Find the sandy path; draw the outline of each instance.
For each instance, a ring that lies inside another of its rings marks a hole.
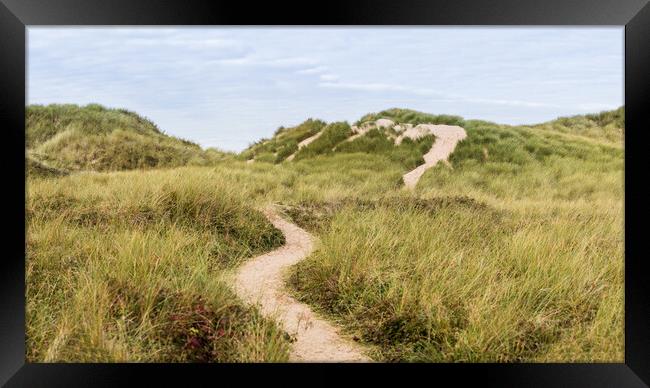
[[[343,142],[350,142],[364,135],[372,129],[372,127],[368,127],[364,128],[359,128],[352,132],[355,133],[351,136],[345,139]]]
[[[423,157],[426,162],[413,170],[403,175],[403,179],[406,187],[410,189],[414,188],[419,180],[426,170],[434,166],[441,160],[446,160],[454,150],[458,142],[467,136],[465,130],[458,126],[421,124],[417,127],[424,126],[437,138],[432,147]]]
[[[285,235],[286,241],[285,245],[273,251],[249,260],[237,271],[234,284],[237,294],[245,301],[252,304],[258,304],[262,314],[277,320],[281,324],[285,331],[295,338],[290,355],[290,361],[325,362],[347,362],[351,361],[364,362],[371,361],[362,354],[360,346],[341,337],[338,330],[331,324],[321,319],[305,304],[298,302],[285,291],[283,275],[288,267],[302,260],[310,254],[313,249],[313,238],[309,233],[280,217],[271,207],[264,211],[269,221]]]
[[[314,141],[322,135],[323,131],[322,129],[321,131],[314,135],[298,143],[298,150],[299,150]],[[290,161],[294,159],[296,153],[293,154],[286,158],[287,161]]]

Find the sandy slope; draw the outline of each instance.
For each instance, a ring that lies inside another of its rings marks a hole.
[[[406,187],[410,189],[414,188],[420,178],[426,170],[434,166],[441,160],[446,160],[454,150],[458,142],[466,137],[466,133],[464,129],[458,126],[425,124],[421,124],[413,128],[413,136],[420,136],[424,133],[432,133],[436,139],[431,149],[423,156],[425,163],[417,167],[408,173],[404,174],[403,179]]]
[[[237,294],[245,301],[252,304],[259,303],[259,310],[266,316],[276,319],[289,334],[295,338],[290,356],[290,361],[330,362],[359,361],[371,361],[362,354],[360,346],[341,337],[338,330],[331,324],[319,318],[308,306],[293,299],[285,290],[283,276],[288,267],[300,261],[310,254],[313,249],[313,238],[309,233],[280,217],[271,207],[264,211],[270,222],[284,234],[286,239],[285,245],[269,253],[250,259],[237,271],[234,284]]]
[[[323,132],[323,130],[321,130],[321,131],[314,135],[298,143],[298,150],[306,146],[317,139],[317,138],[321,136]],[[293,154],[286,158],[287,161],[290,161],[294,159],[296,153]]]
[[[343,142],[350,142],[364,135],[374,127],[375,126],[367,125],[362,127],[352,126],[351,128],[353,135],[344,140]]]

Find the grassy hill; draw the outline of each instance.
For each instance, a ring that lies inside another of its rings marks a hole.
[[[408,139],[402,147],[395,145],[393,140],[397,132],[391,128],[375,128],[349,142],[345,141],[354,135],[347,122],[341,122],[328,124],[320,120],[310,119],[295,127],[285,128],[281,126],[271,139],[261,139],[239,154],[241,159],[277,163],[285,161],[292,153],[297,160],[335,153],[353,153],[357,152],[387,155],[394,161],[401,161],[405,167],[414,167],[421,163],[421,155],[429,149],[434,138],[427,138],[415,141]],[[530,126],[509,126],[477,120],[466,120],[459,116],[447,115],[435,115],[407,109],[394,108],[365,115],[353,125],[358,126],[374,123],[378,119],[388,119],[397,124],[435,124],[458,125],[472,131],[476,128],[498,128],[508,137],[517,131],[526,134],[525,130],[542,129],[559,136],[563,134],[606,143],[616,146],[622,145],[624,130],[624,107],[615,110],[592,114],[563,117],[547,122]],[[322,136],[299,150],[298,143],[320,132]],[[533,139],[523,146],[536,148],[535,154],[543,153],[545,148],[539,144],[532,144]],[[500,139],[492,135],[479,135],[484,143]],[[475,136],[471,136],[468,142],[475,143]]]
[[[544,123],[532,127],[536,128],[551,130],[565,133],[578,135],[620,144],[624,136],[624,128],[625,124],[624,113],[624,106],[612,111],[605,111],[595,114],[579,115],[568,117],[564,117]]]
[[[366,122],[375,121],[382,118],[391,120],[397,123],[409,123],[414,125],[427,123],[432,124],[463,125],[464,121],[462,117],[450,115],[437,115],[415,111],[408,109],[391,108],[377,113],[370,113],[365,115],[355,123],[360,125]]]
[[[326,123],[320,120],[309,119],[297,126],[288,128],[280,127],[271,139],[261,139],[241,153],[240,157],[245,160],[252,159],[259,161],[273,162],[274,163],[280,162],[298,150],[298,143],[316,134],[324,128]]]
[[[324,155],[362,153],[382,156],[407,168],[413,168],[423,163],[422,155],[428,151],[434,140],[433,136],[428,136],[415,140],[407,139],[397,146],[394,142],[396,132],[390,128],[373,128],[357,137],[347,122],[326,123],[322,121],[310,119],[296,127],[286,128],[280,128],[271,139],[262,139],[249,147],[240,154],[240,159],[277,163],[286,162],[291,155],[297,161]],[[378,118],[394,118],[383,114],[365,116],[356,124],[360,125],[366,122],[374,121]],[[435,122],[446,123],[458,123],[457,117],[449,116],[439,116]],[[320,133],[319,137],[304,147],[299,148],[299,142]],[[430,122],[425,120],[421,122]]]
[[[122,109],[110,109],[93,103],[82,107],[75,105],[53,105],[44,106],[33,105],[26,108],[26,140],[28,153],[33,160],[60,170],[75,171],[84,170],[107,171],[180,166],[190,164],[206,164],[223,157],[223,153],[215,150],[204,151],[197,144],[162,133],[155,124],[133,112]]]
[[[430,136],[395,146],[390,128],[375,128],[349,142],[352,125],[309,120],[293,128],[280,128],[272,138],[260,141],[235,158],[226,158],[204,166],[69,175],[50,179],[31,178],[28,182],[27,339],[28,360],[139,361],[286,361],[290,342],[273,323],[260,317],[255,309],[242,306],[222,279],[246,258],[283,244],[280,235],[255,209],[270,202],[281,204],[286,216],[319,237],[315,253],[291,269],[288,285],[297,297],[373,348],[372,358],[383,361],[486,362],[622,362],[624,346],[623,154],[624,108],[614,111],[555,120],[534,126],[513,126],[393,108],[364,116],[355,126],[385,118],[403,124],[437,123],[463,126],[468,134],[450,157],[450,164],[428,169],[413,191],[403,189],[402,175],[416,165],[435,139]],[[298,143],[322,131],[321,137],[298,151]],[[56,134],[33,138],[43,145]],[[51,169],[54,164],[33,164],[34,168]]]
[[[442,164],[426,172],[413,193],[390,190],[373,195],[337,196],[328,193],[329,200],[316,201],[311,199],[288,205],[288,213],[297,222],[319,234],[321,243],[317,252],[295,267],[290,282],[298,297],[339,322],[366,342],[380,347],[375,357],[387,361],[479,362],[556,361],[562,360],[603,361],[623,359],[623,142],[603,142],[581,133],[570,133],[547,126],[515,127],[468,119],[462,123],[469,136],[459,144],[450,159],[452,169]]]

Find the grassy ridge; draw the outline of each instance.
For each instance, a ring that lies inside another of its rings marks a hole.
[[[32,158],[59,169],[74,171],[84,170],[109,171],[163,167],[172,167],[190,164],[203,165],[212,163],[225,157],[225,153],[212,149],[204,152],[197,144],[163,134],[151,121],[127,110],[119,109],[109,109],[97,104],[90,104],[82,107],[75,105],[53,105],[46,106],[33,105],[26,108],[26,140],[29,153]]]
[[[392,161],[410,169],[414,168],[424,162],[421,156],[429,150],[434,140],[434,136],[426,136],[415,141],[407,138],[399,145],[395,145],[394,140],[396,133],[392,128],[380,129],[374,128],[363,135],[351,141],[344,141],[353,135],[351,128],[346,122],[337,122],[326,125],[323,121],[309,119],[304,123],[296,127],[290,128],[280,127],[272,138],[259,140],[240,154],[240,159],[274,163],[280,163],[295,152],[295,160],[302,160],[335,153],[356,153],[379,154],[386,156]],[[397,122],[418,124],[427,123],[462,124],[463,120],[459,116],[439,115],[432,115],[414,111],[401,109],[391,109],[377,113],[369,114],[358,121],[357,125],[382,118],[389,118]],[[322,135],[305,147],[298,149],[298,143],[303,140],[317,133],[322,130]]]
[[[276,132],[274,137],[270,139],[261,139],[241,153],[239,157],[244,160],[252,159],[259,161],[279,163],[298,150],[298,143],[316,134],[325,127],[326,123],[320,120],[309,119],[295,127],[288,128],[280,127]]]
[[[32,148],[49,140],[58,134],[67,130],[71,126],[88,135],[105,133],[117,128],[121,128],[145,134],[156,135],[162,134],[154,123],[134,113],[123,109],[109,109],[97,104],[90,104],[83,107],[72,104],[52,104],[47,106],[37,105],[29,105],[26,110],[26,139],[27,147]]]
[[[309,144],[298,151],[295,156],[295,160],[299,160],[331,153],[335,146],[347,138],[352,135],[351,129],[348,123],[344,122],[337,122],[329,124],[322,129],[322,135]]]
[[[625,121],[624,106],[612,111],[604,111],[596,114],[578,115],[570,117],[564,117],[534,126],[536,128],[550,130],[604,140],[617,144],[621,144],[624,134]]]
[[[365,115],[355,123],[356,125],[360,125],[366,122],[375,121],[382,118],[391,120],[397,123],[409,123],[414,125],[423,124],[437,124],[456,125],[463,126],[464,121],[462,117],[450,115],[435,115],[416,111],[408,109],[391,108],[377,113],[370,113]]]

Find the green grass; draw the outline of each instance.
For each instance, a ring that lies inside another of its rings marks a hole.
[[[27,224],[27,361],[164,362],[195,361],[287,361],[289,344],[275,324],[260,317],[254,309],[242,305],[225,283],[223,275],[245,258],[281,245],[285,239],[264,217],[241,198],[236,190],[220,181],[218,175],[204,168],[177,170],[100,174],[80,174],[58,179],[37,179],[28,181]]]
[[[294,202],[328,200],[336,200],[355,197],[376,198],[388,191],[399,190],[402,186],[403,169],[384,155],[374,155],[358,153],[352,154],[336,154],[324,155],[295,162],[279,164],[259,163],[248,164],[244,162],[226,162],[215,165],[214,170],[222,181],[235,187],[249,202],[261,205],[271,202]]]
[[[263,141],[234,158],[216,157],[205,166],[112,173],[47,174],[52,164],[32,164],[28,184],[27,309],[28,361],[285,361],[289,344],[281,331],[252,308],[242,305],[226,284],[225,276],[247,258],[281,245],[282,237],[255,209],[270,202],[281,203],[286,215],[318,237],[315,253],[293,268],[287,279],[294,295],[373,347],[373,358],[384,361],[485,362],[622,362],[624,349],[623,268],[623,144],[612,129],[624,124],[622,110],[558,120],[534,126],[514,126],[397,109],[364,116],[360,122],[384,118],[416,124],[430,122],[464,126],[469,137],[459,143],[447,166],[441,165],[427,171],[413,191],[404,190],[401,175],[421,162],[421,156],[435,140],[431,137],[391,146],[386,132],[373,131],[350,142],[342,141],[352,133],[348,124],[309,121],[293,128],[280,128],[271,141]],[[294,152],[299,141],[323,130],[323,136],[299,151],[292,163],[278,163]]]
[[[392,205],[367,209],[357,206],[344,207],[334,215],[329,223],[317,222],[322,231],[319,248],[315,254],[295,267],[289,280],[299,298],[331,316],[364,341],[379,347],[374,358],[387,361],[466,362],[569,361],[621,361],[623,356],[623,275],[621,226],[622,216],[620,209],[600,209],[596,215],[591,208],[548,209],[536,214],[529,209],[505,211],[467,201],[443,201],[432,197],[434,206],[423,210],[404,200]]]
[[[399,145],[394,144],[395,131],[391,129],[372,129],[363,135],[351,141],[345,141],[353,135],[351,128],[346,122],[337,122],[326,125],[323,121],[309,119],[304,123],[296,127],[290,128],[280,127],[271,139],[261,139],[238,155],[240,160],[254,159],[255,161],[269,163],[279,163],[286,160],[290,155],[295,154],[296,161],[337,153],[362,153],[386,156],[393,162],[401,165],[405,168],[411,169],[425,162],[421,156],[429,150],[434,140],[433,136],[426,136],[415,141],[407,138]],[[366,115],[360,122],[387,117],[413,123],[429,122],[440,123],[461,123],[462,119],[455,116],[435,116],[407,110],[392,109],[375,114]],[[297,143],[318,133],[322,130],[322,135],[300,150]]]
[[[622,201],[623,153],[622,144],[604,144],[566,136],[562,133],[546,130],[501,126],[494,124],[468,121],[466,127],[468,137],[460,142],[450,158],[453,171],[440,166],[426,172],[418,185],[422,192],[436,193],[469,194],[478,198],[495,197],[505,201],[524,200],[608,200]]]
[[[266,202],[292,197],[298,202],[319,198],[333,199],[363,193],[372,196],[399,186],[400,171],[384,158],[372,155],[361,158],[350,155],[339,155],[333,158],[312,159],[286,165],[262,164],[249,165],[235,160],[221,162],[214,167],[186,167],[175,169],[110,173],[78,173],[64,178],[50,179],[31,177],[28,182],[27,223],[27,358],[31,361],[133,361],[144,362],[211,361],[286,361],[289,343],[282,332],[271,322],[260,317],[256,310],[242,305],[224,281],[224,276],[246,259],[283,244],[283,237],[255,209]],[[336,170],[341,163],[350,167],[344,174]],[[333,179],[338,181],[327,189],[320,188]],[[362,183],[360,177],[377,178]]]
[[[624,106],[612,111],[604,111],[597,114],[578,115],[570,117],[563,117],[552,121],[534,126],[535,128],[539,128],[577,135],[619,144],[621,143],[624,135],[625,118],[624,117]]]
[[[406,137],[399,145],[395,145],[393,140],[388,137],[385,133],[377,129],[372,129],[363,135],[351,141],[341,143],[335,148],[335,152],[342,153],[352,153],[359,152],[368,154],[385,155],[393,162],[401,164],[406,169],[412,169],[424,163],[423,155],[430,149],[435,139],[434,135],[425,136],[415,140]]]
[[[295,127],[289,128],[280,127],[276,132],[274,137],[270,139],[262,139],[252,145],[240,154],[239,158],[243,160],[253,159],[257,161],[275,163],[279,163],[298,150],[298,143],[316,134],[327,124],[320,120],[309,119]]]
[[[463,126],[464,121],[462,117],[450,115],[435,115],[416,111],[408,109],[391,108],[377,113],[369,113],[356,122],[356,125],[360,125],[366,122],[373,121],[384,118],[385,119],[389,119],[397,123],[409,123],[414,125],[421,124],[442,124]]]
[[[352,134],[350,127],[346,122],[337,122],[329,124],[322,129],[323,134],[309,144],[298,151],[295,156],[295,160],[299,160],[331,153],[334,147]]]
[[[83,107],[75,105],[52,105],[47,106],[33,105],[26,108],[26,138],[28,150],[31,157],[54,168],[72,171],[90,170],[99,171],[109,171],[192,165],[207,165],[227,157],[224,153],[213,149],[204,152],[198,145],[188,141],[165,135],[149,120],[129,111],[121,109],[109,109],[93,103]]]
[[[484,362],[622,361],[623,357],[623,152],[620,144],[608,144],[548,129],[503,126],[479,121],[465,121],[468,138],[460,143],[450,159],[453,170],[443,165],[427,171],[412,194],[394,190],[372,207],[357,200],[289,203],[287,214],[320,236],[319,248],[312,256],[295,267],[289,280],[297,297],[315,307],[379,350],[374,357],[383,361]],[[433,201],[429,208],[418,205],[421,201]],[[470,201],[452,199],[470,197]]]

